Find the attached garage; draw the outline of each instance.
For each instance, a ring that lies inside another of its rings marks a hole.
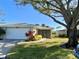
[[[9,40],[13,39],[13,40],[17,39],[21,40],[19,39],[23,40],[21,39],[27,39],[29,38],[25,35],[26,33],[27,32],[32,30],[33,25],[23,23],[21,24],[12,24],[4,25],[0,25],[0,27],[2,27],[6,32],[6,33],[3,37],[3,39],[11,39]]]
[[[6,32],[5,38],[8,39],[27,39],[26,35],[24,34],[30,30],[29,28],[8,28],[7,27]]]

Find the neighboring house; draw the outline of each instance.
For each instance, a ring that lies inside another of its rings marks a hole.
[[[67,35],[67,30],[65,29],[61,29],[63,30],[57,30],[56,32],[56,36],[65,35]]]
[[[6,32],[5,36],[2,38],[7,39],[25,39],[29,38],[25,35],[27,33],[25,32],[31,31],[35,31],[37,33],[35,34],[40,34],[44,37],[42,38],[51,38],[51,30],[53,29],[47,26],[42,26],[30,24],[22,23],[18,23],[20,24],[12,24],[4,25],[0,25],[0,27],[4,28]]]
[[[62,30],[57,30],[56,33],[57,36],[62,35],[67,35],[67,30],[65,29],[60,29]],[[77,34],[79,37],[79,26],[78,24],[77,28],[78,32],[77,30]]]

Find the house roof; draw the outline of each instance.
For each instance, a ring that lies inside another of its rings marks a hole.
[[[60,29],[62,30],[57,30],[60,31],[67,31],[67,29]]]
[[[39,26],[35,26],[32,28],[41,29],[48,29],[46,30],[50,29],[54,29],[50,27],[47,27]]]
[[[50,27],[37,25],[24,23],[18,23],[16,24],[0,24],[0,27],[4,27],[11,28],[17,28],[15,27],[20,28],[29,28],[42,29],[54,29]]]

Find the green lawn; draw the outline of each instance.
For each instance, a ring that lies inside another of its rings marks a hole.
[[[15,47],[8,53],[8,57],[10,57],[7,59],[75,59],[77,58],[73,55],[73,51],[68,49],[61,48],[60,45],[61,44],[62,44],[67,41],[67,38],[55,38],[51,39],[50,41],[50,39],[46,41],[38,43],[34,42],[27,43],[21,44]]]

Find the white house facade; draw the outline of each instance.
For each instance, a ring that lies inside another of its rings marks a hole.
[[[57,36],[62,35],[66,35],[67,33],[67,29],[60,29],[62,30],[57,30],[56,33]],[[77,27],[77,30],[79,30],[79,24]]]
[[[32,31],[37,31],[37,29],[43,30],[47,30],[45,31],[50,30],[51,31],[51,28],[48,27],[36,26],[32,24],[20,23],[18,24],[12,24],[4,25],[0,25],[0,28],[1,26],[4,30],[5,28],[6,33],[3,37],[3,39],[20,39],[18,40],[22,39],[26,40],[24,39],[28,39],[28,38],[25,34],[27,33],[25,32]],[[50,33],[51,33],[52,32],[50,32]],[[44,33],[44,35],[45,35],[45,34]]]

